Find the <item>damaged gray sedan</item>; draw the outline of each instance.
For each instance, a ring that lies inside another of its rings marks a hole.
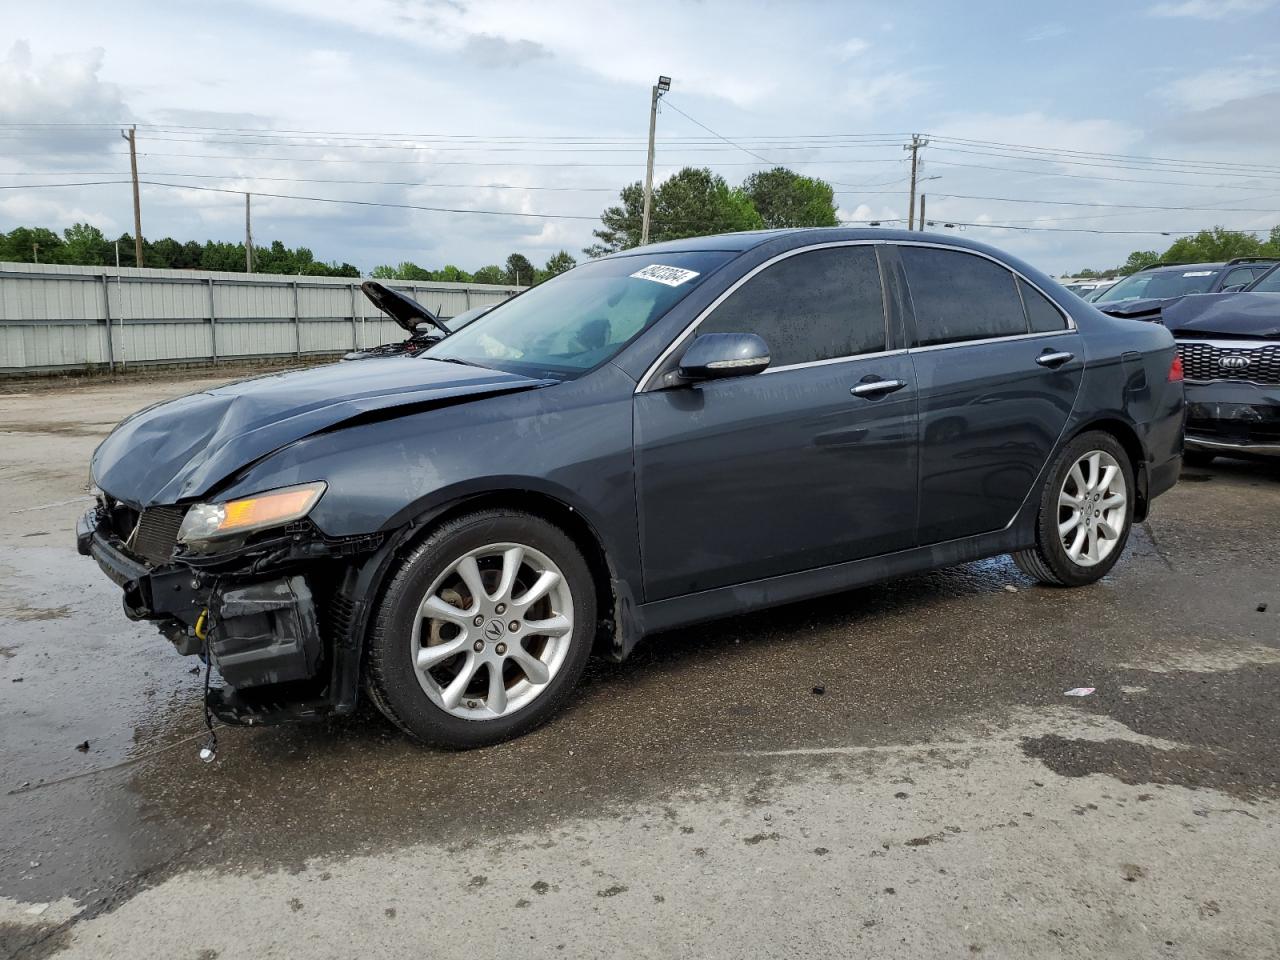
[[[918,233],[832,229],[745,233],[648,246],[585,264],[511,299],[415,357],[377,358],[249,379],[160,404],[129,417],[96,449],[91,466],[99,501],[79,522],[78,544],[122,589],[126,615],[154,623],[181,654],[203,657],[221,680],[206,693],[207,710],[227,723],[273,723],[350,713],[362,690],[403,730],[425,742],[457,749],[494,743],[537,727],[566,702],[592,651],[621,660],[641,638],[666,629],[829,593],[886,578],[1009,552],[1030,577],[1075,587],[1107,575],[1122,554],[1131,526],[1178,477],[1183,406],[1181,371],[1168,330],[1103,315],[1030,266],[980,244]]]

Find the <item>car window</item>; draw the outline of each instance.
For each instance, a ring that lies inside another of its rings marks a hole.
[[[436,360],[451,360],[535,377],[572,378],[613,358],[622,348],[735,255],[729,252],[692,251],[680,253],[657,253],[605,258],[580,265],[496,306],[418,356]]]
[[[885,318],[880,276],[874,248],[868,244],[815,250],[787,257],[751,278],[715,309],[699,326],[698,334],[718,332],[755,333],[767,341],[773,367],[885,350]]]
[[[1206,292],[1211,288],[1218,273],[1218,269],[1189,266],[1188,267],[1148,271],[1131,275],[1119,281],[1100,297],[1097,302],[1112,302],[1136,299],[1155,298],[1170,298]]]
[[[1026,311],[1030,332],[1051,332],[1066,329],[1067,323],[1062,313],[1050,300],[1029,284],[1018,277],[1017,282]]]
[[[1249,267],[1238,267],[1228,272],[1224,278],[1221,285],[1222,288],[1238,284],[1246,284],[1250,282],[1254,279],[1255,275],[1253,268]]]
[[[899,251],[905,271],[913,305],[919,344],[924,346],[1022,334],[1028,332],[1027,319],[1015,285],[1015,277],[1009,270],[983,257],[963,252],[924,247],[902,246]]]
[[[1261,292],[1280,293],[1280,268],[1276,268],[1265,274],[1255,282],[1255,284],[1250,288],[1251,292]]]

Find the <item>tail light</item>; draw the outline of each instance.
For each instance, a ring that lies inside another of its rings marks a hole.
[[[1182,382],[1184,379],[1184,370],[1181,356],[1175,353],[1167,378],[1169,382]]]

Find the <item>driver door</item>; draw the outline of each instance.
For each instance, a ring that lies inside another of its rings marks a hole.
[[[634,410],[635,466],[646,602],[886,553],[914,545],[917,492],[916,386],[910,357],[890,340],[875,246],[865,244],[827,247],[788,254],[747,279],[703,320],[697,332],[756,333],[769,344],[772,363],[763,373],[648,390],[636,395]]]

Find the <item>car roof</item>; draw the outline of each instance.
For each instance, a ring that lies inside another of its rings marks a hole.
[[[795,246],[826,242],[864,240],[885,242],[912,241],[937,242],[999,256],[1007,260],[1009,255],[987,245],[950,233],[923,232],[871,227],[813,227],[749,231],[686,238],[631,248],[609,255],[614,258],[652,254],[719,251],[741,253],[774,240],[791,239]]]

